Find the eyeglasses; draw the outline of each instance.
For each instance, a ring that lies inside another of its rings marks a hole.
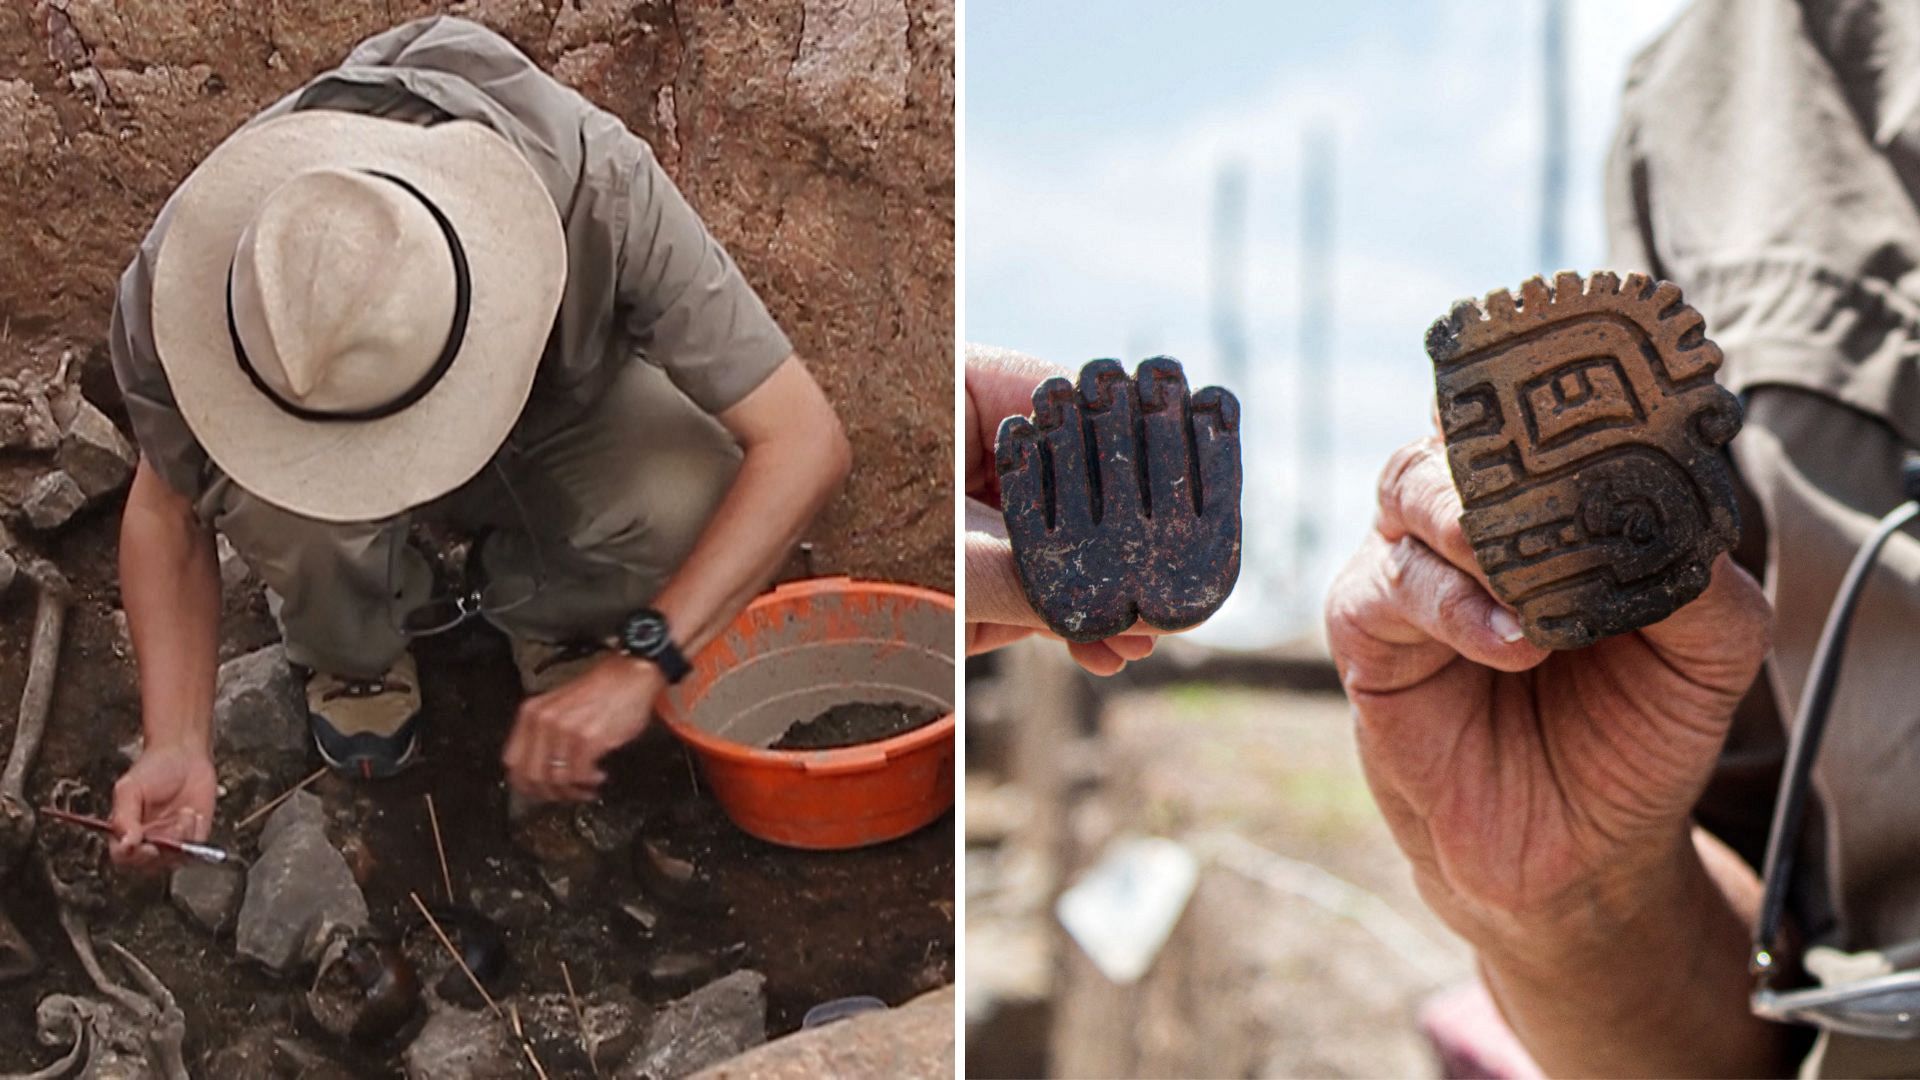
[[[1920,1039],[1920,970],[1899,970],[1827,986],[1776,992],[1771,985],[1782,968],[1773,947],[1780,934],[1787,891],[1809,789],[1812,767],[1829,713],[1854,610],[1879,553],[1889,538],[1920,513],[1920,455],[1909,454],[1902,468],[1903,489],[1910,499],[1884,516],[1858,550],[1842,582],[1819,639],[1789,745],[1765,855],[1763,896],[1749,960],[1757,983],[1749,1001],[1753,1014],[1770,1020],[1801,1023],[1841,1033],[1883,1038]],[[1882,959],[1895,968],[1920,961],[1920,942],[1887,950]]]
[[[531,571],[517,571],[475,582],[473,572],[474,557],[481,545],[478,540],[460,545],[460,554],[453,559],[438,554],[442,572],[434,574],[435,581],[450,580],[453,587],[412,606],[403,606],[401,559],[407,542],[392,544],[389,573],[390,618],[395,629],[408,639],[446,632],[477,616],[497,617],[529,603],[541,590],[547,580],[539,545],[525,507],[497,463],[492,466],[518,523],[520,535],[531,545]]]

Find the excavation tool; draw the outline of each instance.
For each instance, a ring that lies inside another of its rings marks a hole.
[[[237,855],[215,846],[201,843],[186,842],[150,835],[143,840],[162,850],[175,853],[207,863],[242,865],[244,861]],[[120,829],[109,821],[89,815],[75,813],[48,806],[41,806],[39,813],[56,820],[106,833],[118,837]]]

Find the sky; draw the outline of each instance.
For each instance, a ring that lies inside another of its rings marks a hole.
[[[1209,302],[1213,196],[1222,168],[1241,170],[1247,189],[1242,272],[1249,369],[1231,385],[1243,404],[1245,546],[1240,587],[1200,636],[1214,644],[1257,648],[1316,631],[1324,588],[1370,526],[1375,479],[1392,449],[1431,430],[1432,375],[1421,345],[1426,327],[1458,298],[1518,284],[1534,273],[1605,268],[1601,179],[1628,60],[1677,16],[1682,0],[1567,0],[1569,155],[1561,266],[1539,265],[1543,0],[1343,0],[1217,0],[1177,6],[1161,0],[968,0],[965,19],[964,301],[966,340],[1021,349],[1074,369],[1097,356],[1136,362],[1162,352],[1182,360],[1195,387],[1223,378]],[[1302,452],[1299,376],[1303,146],[1313,131],[1331,143],[1331,209],[1321,223],[1332,235],[1326,410],[1332,440],[1323,460]],[[1294,540],[1303,493],[1319,542],[1303,553]]]

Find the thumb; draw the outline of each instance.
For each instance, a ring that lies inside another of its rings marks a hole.
[[[1699,596],[1662,621],[1640,631],[1650,646],[1692,682],[1737,696],[1746,692],[1769,649],[1773,610],[1758,582],[1724,553],[1714,563],[1708,585]]]
[[[111,842],[112,854],[118,857],[130,856],[145,840],[145,829],[143,820],[144,796],[136,782],[126,777],[115,785],[113,804],[110,819],[116,830],[116,836]]]
[[[1045,625],[1027,599],[1016,570],[1012,548],[999,512],[970,497],[967,501],[966,542],[966,604],[965,621],[969,624],[984,623],[1040,629]]]

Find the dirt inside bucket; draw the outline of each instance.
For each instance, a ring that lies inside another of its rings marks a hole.
[[[770,748],[785,750],[818,750],[882,741],[931,724],[947,713],[943,709],[897,702],[887,703],[855,702],[838,704],[807,720],[794,723]]]

